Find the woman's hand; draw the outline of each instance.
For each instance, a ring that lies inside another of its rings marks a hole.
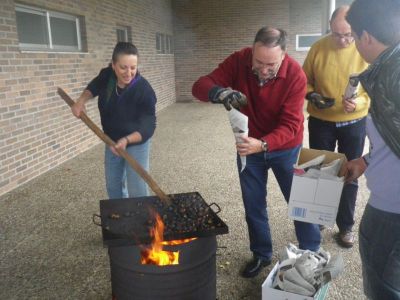
[[[85,89],[71,108],[71,110],[74,116],[78,118],[80,118],[82,112],[85,113],[86,113],[85,103],[90,99],[94,97],[93,96],[92,93],[88,90]]]
[[[115,146],[111,146],[110,149],[115,155],[120,156],[118,152],[118,150],[125,150],[129,143],[127,137],[123,137],[116,142]]]
[[[257,139],[250,137],[243,136],[242,138],[241,136],[242,142],[240,143],[236,143],[237,152],[238,152],[240,156],[244,156],[256,153],[263,152],[262,148],[261,141]]]
[[[86,113],[85,103],[82,101],[79,100],[75,102],[75,103],[71,108],[72,113],[75,117],[80,118],[82,112],[85,113]]]

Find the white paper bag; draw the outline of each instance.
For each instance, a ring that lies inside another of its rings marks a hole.
[[[237,143],[241,143],[242,141],[241,137],[246,136],[247,138],[248,134],[248,117],[234,108],[232,108],[228,113],[230,123]],[[246,156],[240,156],[241,162],[241,167],[242,165],[240,172],[242,172],[246,166]]]

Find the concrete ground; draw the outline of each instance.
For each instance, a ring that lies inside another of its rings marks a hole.
[[[0,299],[111,299],[108,251],[102,246],[101,229],[92,223],[92,214],[99,211],[98,200],[107,199],[103,175],[103,145],[99,145],[22,186],[0,197]],[[287,216],[287,206],[271,172],[268,188],[268,200],[270,223],[274,247],[273,264],[265,269],[260,275],[252,279],[244,279],[239,276],[239,270],[251,256],[248,247],[247,227],[245,221],[235,161],[234,141],[225,110],[221,106],[199,103],[181,103],[172,105],[159,113],[157,130],[152,143],[151,174],[167,194],[198,191],[208,203],[215,202],[222,207],[221,217],[229,226],[229,234],[218,236],[217,265],[217,293],[220,300],[261,299],[261,285],[277,259],[277,252],[290,242],[296,243],[293,225]],[[362,292],[361,269],[357,242],[353,249],[343,249],[337,246],[333,237],[337,230],[336,228],[324,230],[322,246],[332,254],[342,254],[346,265],[344,273],[331,284],[327,299],[365,299]],[[356,231],[368,196],[368,192],[362,177],[356,211]]]

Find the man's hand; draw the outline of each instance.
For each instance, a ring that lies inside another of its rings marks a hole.
[[[242,142],[240,143],[236,143],[237,152],[238,152],[240,156],[244,156],[252,154],[261,152],[263,151],[261,141],[257,139],[250,137],[243,136],[242,138],[241,136]]]
[[[351,113],[355,111],[356,110],[356,106],[355,97],[354,98],[350,98],[346,99],[343,98],[342,102],[344,110],[347,113]]]
[[[335,102],[335,99],[326,97],[323,96],[318,93],[314,92],[310,92],[306,94],[306,99],[319,109],[325,109],[333,106]]]
[[[216,86],[210,90],[209,95],[209,99],[214,103],[220,103],[224,104],[225,108],[229,111],[232,107],[239,110],[242,107],[247,105],[247,99],[245,95],[238,91],[234,90],[230,88],[224,88]]]
[[[363,174],[367,167],[367,165],[362,157],[360,158],[349,161],[345,164],[345,183],[349,183],[353,181],[359,177]]]

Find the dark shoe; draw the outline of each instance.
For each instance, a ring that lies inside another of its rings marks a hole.
[[[349,248],[353,247],[355,238],[354,233],[350,230],[345,231],[339,232],[338,239],[338,244],[343,247],[348,248]]]
[[[260,258],[255,257],[252,261],[248,262],[241,274],[241,276],[246,278],[250,278],[254,277],[259,274],[260,271],[265,267],[271,264],[271,260],[263,260]]]

